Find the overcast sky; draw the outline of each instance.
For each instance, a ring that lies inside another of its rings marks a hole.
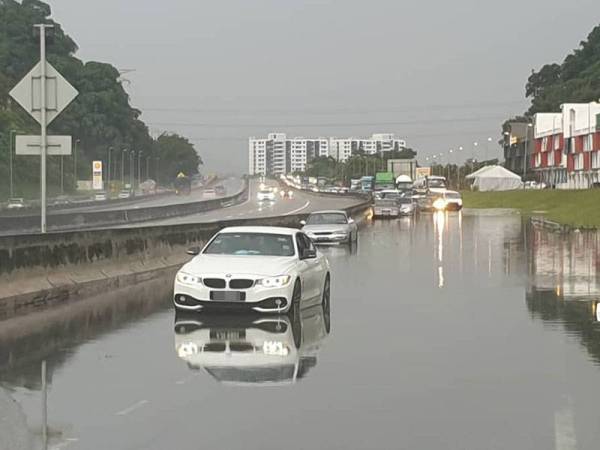
[[[505,117],[523,112],[529,103],[524,99],[524,85],[531,70],[549,62],[560,61],[600,22],[599,0],[505,0],[501,2],[485,0],[213,0],[50,0],[54,17],[78,43],[80,59],[108,62],[121,69],[135,69],[125,75],[133,105],[144,112],[142,117],[154,134],[171,130],[188,136],[204,158],[207,170],[243,172],[247,170],[247,138],[278,130],[294,136],[366,136],[376,132],[394,132],[419,152],[420,158],[463,146],[464,157],[470,157],[475,141],[481,142],[478,157],[485,157],[487,137],[494,138],[488,156],[499,155],[499,127]]]

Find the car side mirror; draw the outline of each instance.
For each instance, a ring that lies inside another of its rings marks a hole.
[[[201,250],[200,247],[194,246],[196,247],[190,247],[186,252],[188,255],[195,256],[199,254]]]
[[[300,223],[302,226],[306,225],[307,221],[306,223],[306,220],[301,220]]]
[[[316,258],[317,254],[316,250],[312,249],[303,249],[301,255],[301,259],[309,259]]]

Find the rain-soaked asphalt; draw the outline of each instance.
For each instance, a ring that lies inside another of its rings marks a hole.
[[[169,303],[169,279],[160,279],[129,290],[71,304],[64,308],[0,323],[0,448],[43,448],[41,363],[46,360],[48,448],[79,449],[596,449],[600,447],[600,320],[598,272],[599,238],[595,232],[559,235],[522,223],[518,216],[440,214],[412,220],[368,222],[362,227],[358,249],[326,248],[332,267],[332,294],[330,315],[318,308],[306,309],[298,320],[269,316],[259,317],[176,316]]]

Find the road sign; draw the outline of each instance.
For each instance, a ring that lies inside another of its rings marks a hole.
[[[46,125],[50,124],[78,95],[78,91],[57,71],[50,64],[46,62],[46,81],[45,85],[46,109]],[[10,96],[15,100],[37,121],[41,124],[42,122],[41,112],[42,108],[42,88],[41,84],[42,70],[42,64],[40,61],[10,92]]]
[[[23,156],[32,155],[41,156],[41,136],[16,135],[15,154]],[[66,156],[71,155],[72,140],[71,136],[54,136],[47,136],[47,155],[52,156]]]
[[[92,190],[103,190],[103,166],[102,161],[93,161],[92,166]]]

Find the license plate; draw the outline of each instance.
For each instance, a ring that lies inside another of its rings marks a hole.
[[[245,293],[236,291],[210,291],[210,299],[214,301],[221,301],[232,302],[245,301]]]
[[[211,340],[212,339],[222,341],[235,341],[244,340],[246,336],[245,330],[210,330],[209,336]]]

